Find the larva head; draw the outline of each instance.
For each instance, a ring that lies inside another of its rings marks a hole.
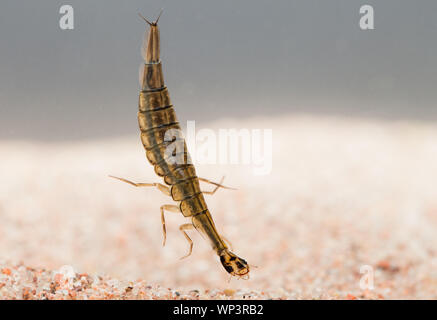
[[[232,275],[233,276],[237,276],[242,277],[246,275],[248,275],[250,269],[248,263],[243,259],[226,249],[219,254],[221,262],[226,271]]]
[[[150,28],[148,35],[144,38],[142,50],[142,54],[144,59],[146,63],[158,63],[160,60],[160,38],[158,24],[159,19],[162,13],[162,9],[158,17],[154,22],[150,22],[140,14],[139,14],[141,18],[149,24]]]

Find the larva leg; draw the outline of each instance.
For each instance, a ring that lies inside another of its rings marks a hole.
[[[205,194],[212,195],[217,191],[219,187],[217,186],[213,189],[215,190],[209,191],[201,191]]]
[[[227,187],[221,184],[223,181],[225,177],[223,176],[219,183],[214,182],[204,178],[198,177],[199,180],[207,183],[215,185],[216,187],[220,187],[225,189],[236,190],[235,188]]]
[[[189,243],[190,247],[188,254],[180,258],[181,259],[183,259],[191,255],[193,246],[193,242],[186,232],[185,230],[192,229],[194,229],[194,227],[191,223],[187,223],[180,226],[180,231],[182,232]]]
[[[160,191],[166,195],[171,196],[170,188],[169,187],[159,183],[137,183],[130,181],[126,179],[113,176],[109,176],[109,177],[114,178],[132,185],[136,187],[145,187],[152,186],[157,187]]]
[[[225,237],[222,235],[221,236],[221,237],[226,243],[229,247],[230,250],[233,251],[232,245],[230,241]]]
[[[204,194],[213,195],[220,187],[225,189],[229,189],[236,190],[236,189],[228,187],[221,185],[224,179],[224,175],[219,183],[216,183],[203,178],[197,178],[201,181],[203,181],[212,184],[216,186],[212,191],[202,191]]]
[[[161,212],[161,218],[163,229],[163,246],[165,246],[166,240],[166,228],[165,223],[164,210],[174,212],[180,212],[180,210],[179,206],[167,204],[166,205],[162,205],[160,208]]]

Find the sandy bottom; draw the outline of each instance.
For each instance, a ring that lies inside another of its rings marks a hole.
[[[154,188],[135,188],[107,177],[111,174],[143,182],[161,182],[145,159],[144,152],[137,136],[101,141],[54,144],[2,141],[0,145],[1,164],[0,169],[0,299],[116,299],[120,298],[135,299],[260,299],[398,299],[437,299],[437,128],[431,125],[367,120],[291,116],[278,119],[256,119],[215,123],[209,128],[273,128],[273,169],[269,175],[255,176],[251,165],[198,165],[198,175],[216,181],[226,174],[225,185],[236,187],[237,191],[221,190],[206,198],[217,227],[232,243],[234,251],[253,265],[249,280],[230,279],[206,241],[196,232],[189,233],[194,242],[193,255],[183,260],[178,259],[187,253],[188,245],[178,228],[187,221],[179,214],[167,213],[167,244],[163,248],[159,206],[173,202]],[[212,186],[204,185],[204,190],[211,190]]]

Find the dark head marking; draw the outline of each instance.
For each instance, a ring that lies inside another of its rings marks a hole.
[[[227,272],[234,276],[238,276],[241,277],[247,275],[249,272],[249,266],[245,260],[241,258],[240,258],[233,253],[225,249],[219,253],[221,263]]]

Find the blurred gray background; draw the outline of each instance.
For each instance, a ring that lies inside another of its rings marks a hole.
[[[436,120],[437,46],[437,1],[370,0],[302,0],[176,1],[117,1],[113,0],[25,1],[2,0],[0,4],[0,139],[70,140],[109,137],[138,133],[136,116],[138,91],[138,71],[141,60],[140,49],[146,25],[138,16],[138,12],[153,20],[163,7],[164,12],[160,22],[165,79],[181,122],[194,119],[202,123],[217,119],[257,116],[278,116],[291,113],[317,113],[391,119]],[[375,10],[375,31],[359,30],[359,7],[365,4],[373,5]],[[59,8],[64,4],[71,4],[75,11],[75,30],[59,29]]]

